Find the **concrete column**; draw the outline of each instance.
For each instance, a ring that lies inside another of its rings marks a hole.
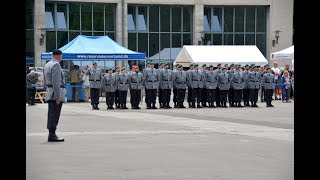
[[[41,29],[44,29],[45,27],[45,0],[34,0],[34,48],[35,66],[38,67],[44,67],[45,63],[45,61],[42,62],[41,59],[41,54],[42,52],[46,52],[46,42],[44,37],[44,42],[41,46],[40,43],[41,33]]]
[[[198,41],[201,41],[201,31],[203,31],[203,27],[204,9],[204,5],[202,4],[196,4],[194,7],[193,24],[193,45],[198,45]]]
[[[116,39],[117,43],[118,43],[125,47],[128,47],[128,43],[127,24],[127,3],[123,0],[124,7],[123,5],[122,7],[122,2],[117,3],[116,12]],[[126,61],[116,61],[116,65],[118,66],[125,67],[127,70],[127,66],[128,62]],[[124,15],[124,19],[123,21],[122,14]]]

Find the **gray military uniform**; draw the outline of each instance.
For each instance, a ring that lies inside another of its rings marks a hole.
[[[230,75],[227,73],[221,73],[220,75],[219,73],[218,80],[218,85],[220,90],[229,90],[231,82],[230,84]]]
[[[174,86],[178,88],[179,89],[187,89],[188,80],[187,79],[187,72],[182,70],[176,70],[173,75],[173,82]]]
[[[140,72],[130,72],[129,77],[129,82],[130,92],[131,98],[130,96],[130,101],[132,108],[136,108],[136,110],[139,106],[139,104],[141,100],[141,91],[143,84],[143,74]]]
[[[107,92],[115,92],[117,88],[117,79],[115,74],[113,73],[114,74],[109,74],[109,73],[105,75],[102,80],[102,85],[106,93]]]
[[[118,90],[121,91],[128,91],[129,85],[129,78],[128,74],[125,73],[125,74],[122,73],[118,75],[117,78]]]
[[[58,61],[52,60],[46,64],[46,65],[44,69],[44,84],[46,87],[46,95],[45,99],[46,101],[51,100],[55,100],[59,98],[60,98],[62,102],[64,102],[66,97],[61,97],[62,93],[65,96],[65,80],[63,72],[60,65]]]
[[[276,87],[275,82],[275,78],[274,74],[270,73],[265,73],[263,76],[262,80],[263,86],[265,90],[265,100],[268,108],[269,106],[273,107],[274,106],[270,103],[272,102],[273,91],[275,88]]]
[[[147,104],[147,108],[149,108],[151,107],[151,103],[153,104],[152,107],[155,108],[156,99],[157,95],[157,90],[159,86],[159,70],[158,70],[154,68],[148,68],[144,70],[144,82],[146,89],[146,98],[145,100]]]
[[[90,88],[93,88],[100,89],[101,85],[102,74],[102,70],[99,68],[90,68],[86,73],[86,75],[89,75]]]
[[[248,89],[250,90],[249,99],[251,101],[252,107],[259,107],[256,104],[256,103],[258,100],[258,91],[260,87],[260,73],[255,71],[250,71],[247,77],[248,85]]]

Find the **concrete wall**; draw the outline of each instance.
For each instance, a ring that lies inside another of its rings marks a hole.
[[[193,24],[193,44],[197,44],[201,39],[201,32],[203,29],[203,9],[204,5],[265,5],[269,6],[267,18],[267,59],[270,60],[270,53],[284,49],[292,45],[293,25],[293,0],[124,0],[124,33],[122,33],[122,21],[121,14],[122,6],[121,4],[122,0],[58,0],[48,0],[46,1],[60,2],[88,2],[113,3],[117,3],[116,31],[116,41],[126,47],[128,46],[127,21],[127,4],[167,4],[172,5],[177,4],[190,5],[194,5]],[[44,0],[35,0],[35,29],[39,27],[45,27],[44,20]],[[45,45],[39,47],[39,39],[40,35],[38,30],[35,30],[35,55],[36,62],[39,62],[40,54],[41,52],[45,52]],[[275,37],[274,30],[280,30],[279,44],[272,48],[272,39]]]

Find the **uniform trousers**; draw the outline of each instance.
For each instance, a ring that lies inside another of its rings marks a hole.
[[[273,93],[273,89],[265,89],[265,101],[267,102],[271,102],[272,100]]]
[[[146,98],[145,100],[147,104],[152,103],[156,103],[157,89],[147,89],[146,92]]]
[[[208,89],[207,92],[207,102],[211,103],[215,103],[214,102],[216,99],[216,89]]]
[[[170,102],[171,90],[172,89],[163,89],[162,92],[163,92],[162,95],[162,103],[169,103]]]
[[[163,89],[159,88],[158,95],[158,99],[159,103],[164,103],[163,100]]]
[[[127,95],[127,91],[123,91],[119,90],[119,103],[120,105],[124,105],[125,106],[126,105]]]
[[[119,103],[119,90],[117,90],[116,89],[115,94],[114,96],[116,105],[119,105],[120,101]]]
[[[198,103],[196,104],[200,104],[201,100],[201,92],[202,88],[193,88],[192,95],[192,103],[193,105],[196,101]]]
[[[192,102],[192,93],[193,91],[191,87],[188,87],[188,95],[187,100],[189,103]]]
[[[249,100],[253,102],[257,102],[258,100],[258,93],[259,89],[249,89],[250,91],[248,92],[250,92],[249,96]]]
[[[59,121],[62,105],[64,103],[60,102],[60,104],[56,104],[56,101],[54,100],[49,100],[47,101],[48,105],[48,110],[47,125],[47,129],[53,131],[55,131],[57,127]]]
[[[207,89],[206,88],[202,88],[201,91],[201,101],[202,103],[206,103],[207,101],[207,95],[208,97],[207,93]]]
[[[113,105],[115,101],[115,92],[106,92],[106,105],[109,106],[113,106]]]
[[[99,103],[99,98],[100,94],[99,96],[100,90],[99,88],[90,88],[91,105],[98,105]]]
[[[234,95],[233,99],[234,97],[234,102],[236,102],[240,103],[242,98],[243,90],[244,89],[234,89]]]
[[[216,105],[219,106],[220,106],[220,100],[221,102],[220,98],[221,100],[220,90],[218,86],[216,89]]]
[[[173,88],[173,102],[178,102],[177,99],[177,89],[175,88]]]
[[[186,89],[177,89],[177,102],[179,103],[183,103],[185,98]]]
[[[226,102],[227,101],[228,91],[230,90],[220,90],[220,102]]]
[[[130,102],[133,107],[134,107],[138,106],[141,100],[141,89],[131,89],[130,92],[131,97],[130,98]]]
[[[243,91],[243,100],[245,103],[249,102],[249,100],[250,90],[246,88],[244,88]]]
[[[234,88],[229,88],[228,95],[228,99],[229,103],[233,103],[234,101]]]

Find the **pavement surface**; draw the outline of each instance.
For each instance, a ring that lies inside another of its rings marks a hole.
[[[105,101],[99,103],[100,110],[91,110],[90,102],[80,103],[64,103],[62,109],[60,120],[56,134],[64,138],[66,142],[52,143],[47,142],[48,132],[46,128],[48,104],[37,104],[37,106],[26,106],[26,180],[33,180],[290,180],[294,179],[294,100],[290,103],[283,103],[279,101],[273,101],[275,108],[267,108],[265,103],[258,103],[258,108],[247,107],[243,108],[226,108],[178,109],[166,109],[146,110],[144,102],[141,106],[142,110],[108,110]]]

